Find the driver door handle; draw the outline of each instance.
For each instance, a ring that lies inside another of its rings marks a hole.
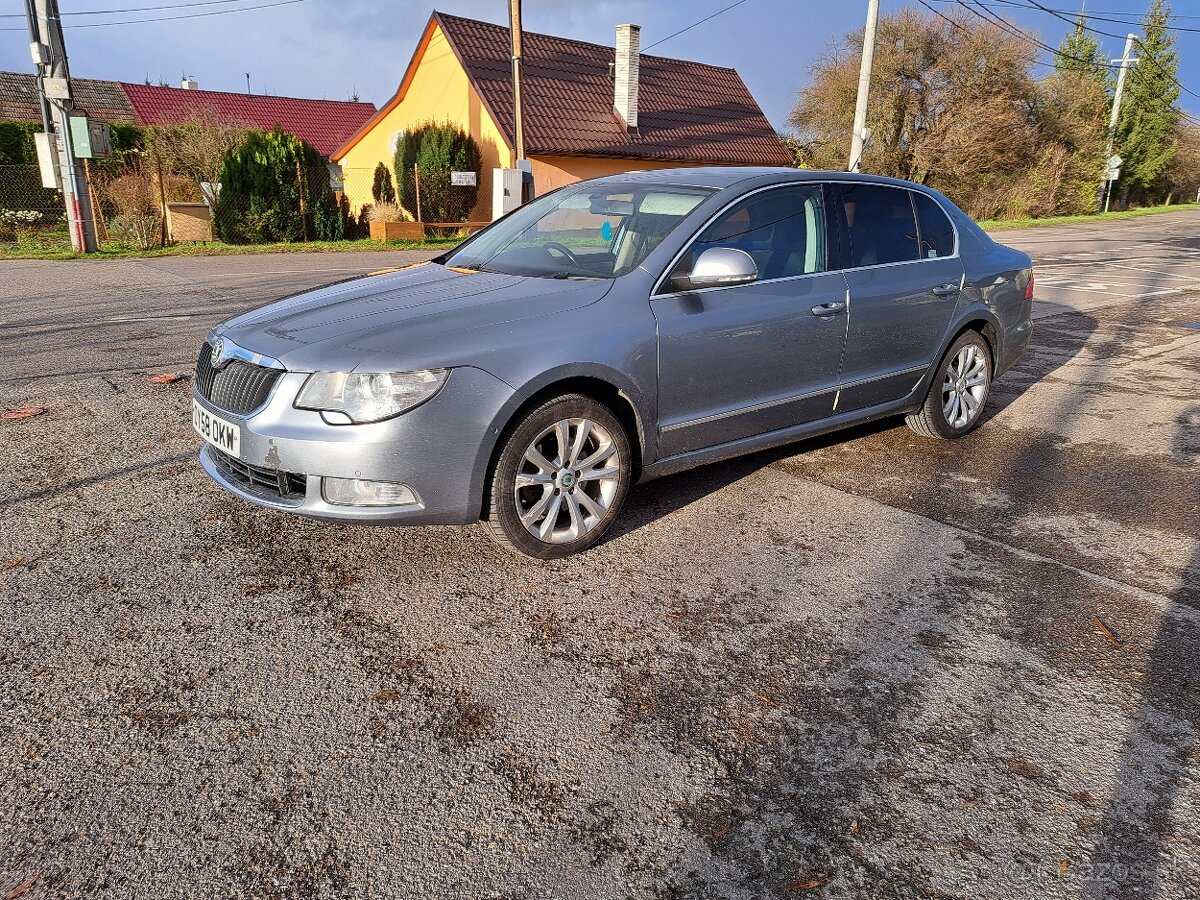
[[[811,307],[812,314],[819,317],[827,317],[835,315],[843,311],[846,307],[846,303],[841,301],[833,301]]]
[[[932,288],[932,293],[938,296],[948,296],[959,292],[959,288],[958,284],[945,284]]]

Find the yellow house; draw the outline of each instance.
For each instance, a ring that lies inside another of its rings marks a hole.
[[[617,27],[616,48],[527,32],[523,34],[522,81],[526,153],[532,168],[535,192],[539,194],[578,180],[632,170],[699,165],[792,165],[791,157],[735,70],[639,53],[639,27],[624,24]],[[433,12],[395,95],[330,158],[342,167],[345,192],[354,210],[372,201],[373,172],[380,161],[391,167],[398,135],[427,121],[456,123],[478,141],[483,159],[478,203],[470,218],[474,221],[489,221],[492,207],[492,169],[515,167],[510,35],[506,27]]]

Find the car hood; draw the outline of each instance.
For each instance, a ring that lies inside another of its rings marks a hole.
[[[597,302],[609,291],[612,281],[551,279],[463,271],[432,263],[339,283],[290,297],[227,321],[213,331],[247,350],[276,359],[291,371],[348,371],[368,368],[379,371],[477,364],[489,343],[479,332],[524,319],[561,313]]]

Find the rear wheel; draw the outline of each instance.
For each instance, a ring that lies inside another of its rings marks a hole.
[[[974,331],[967,331],[955,341],[947,352],[931,385],[924,404],[919,411],[908,416],[905,422],[916,432],[930,438],[951,439],[963,436],[978,426],[990,392],[992,375],[992,357],[990,347],[982,335]]]
[[[585,550],[599,542],[618,514],[629,489],[631,464],[629,440],[617,418],[607,407],[588,397],[572,394],[550,400],[525,414],[506,434],[489,479],[488,512],[484,523],[491,536],[507,549],[538,559],[560,558]]]

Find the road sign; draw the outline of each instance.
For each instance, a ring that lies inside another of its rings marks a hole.
[[[451,186],[477,186],[477,174],[472,171],[451,171]]]

